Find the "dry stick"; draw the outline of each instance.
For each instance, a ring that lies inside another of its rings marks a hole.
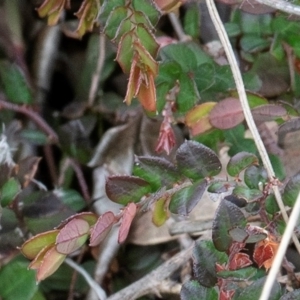
[[[300,15],[300,6],[292,4],[286,1],[278,0],[254,0],[257,2],[261,4],[263,4],[282,11],[287,13],[296,15]]]
[[[82,267],[76,263],[71,259],[66,257],[65,262],[67,264],[74,269],[83,276],[86,281],[89,285],[95,292],[99,300],[103,300],[106,299],[106,294],[104,290],[99,286],[97,282],[95,282],[86,270]]]
[[[96,70],[92,77],[92,80],[89,92],[88,105],[88,107],[92,107],[95,100],[98,88],[100,77],[104,65],[105,57],[105,35],[102,33],[100,33],[99,38],[99,50],[98,55],[99,53]]]
[[[3,95],[0,95],[0,110],[3,108],[13,111],[21,113],[25,115],[30,118],[33,122],[37,124],[37,126],[47,134],[48,134],[50,139],[54,142],[58,142],[58,137],[56,133],[44,120],[41,116],[30,108],[25,106],[26,105],[18,105],[8,102],[4,99]]]
[[[281,241],[274,260],[272,264],[271,268],[266,281],[264,285],[262,293],[259,299],[260,300],[268,300],[271,291],[277,275],[281,266],[282,262],[283,259],[290,241],[293,231],[298,221],[298,220],[300,213],[300,193],[299,193],[288,223]]]
[[[174,29],[179,40],[182,42],[190,41],[191,39],[191,37],[185,34],[176,14],[174,13],[169,13],[168,16],[171,23]]]
[[[127,300],[133,300],[138,298],[151,292],[155,291],[155,287],[159,287],[163,280],[165,280],[181,266],[188,262],[191,256],[194,245],[193,245],[188,248],[182,251],[175,255],[156,269],[151,272],[147,275],[125,288],[119,292],[106,299],[109,300],[120,300],[118,299]]]

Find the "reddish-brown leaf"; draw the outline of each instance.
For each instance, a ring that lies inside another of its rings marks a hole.
[[[259,242],[258,242],[254,251],[253,258],[254,260],[258,265],[260,267],[264,266],[267,271],[271,266],[272,264],[279,245],[277,242],[272,241],[268,238],[264,240]]]
[[[143,82],[141,85],[137,96],[140,102],[144,108],[148,111],[155,112],[156,110],[156,91],[153,74],[149,72],[150,73],[144,74],[143,72],[143,75],[147,77],[148,86],[146,86]]]
[[[250,259],[248,254],[244,253],[236,253],[231,260],[229,264],[229,270],[235,270],[240,269],[246,267],[250,265],[252,265],[253,262]]]
[[[244,119],[244,117],[241,105],[239,100],[235,98],[230,97],[221,101],[214,106],[210,113],[209,118],[210,121],[213,126],[220,129],[227,129],[232,128],[241,123]]]
[[[88,245],[92,247],[99,245],[105,238],[107,236],[113,225],[116,221],[115,215],[111,212],[110,211],[105,213],[99,217],[97,222],[91,230],[90,244]]]
[[[85,220],[79,219],[73,219],[62,228],[59,233],[56,239],[56,250],[61,253],[64,254],[68,254],[76,250],[82,246],[85,242],[87,240],[90,228],[89,224]]]
[[[59,267],[63,262],[67,255],[59,253],[56,249],[54,245],[51,249],[46,252],[38,270],[36,277],[38,283],[39,281],[43,280],[53,274]]]
[[[136,214],[137,210],[137,208],[136,204],[133,203],[129,203],[124,209],[120,227],[119,229],[118,242],[121,243],[125,241],[128,235],[131,224]]]

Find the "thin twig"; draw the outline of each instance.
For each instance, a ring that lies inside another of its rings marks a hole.
[[[172,12],[168,14],[169,19],[174,29],[179,40],[182,42],[190,41],[191,39],[191,37],[185,34],[176,14]]]
[[[289,14],[300,15],[300,7],[299,5],[295,5],[287,1],[279,0],[254,0],[257,2],[261,4],[263,4],[287,13]]]
[[[299,193],[295,204],[289,219],[288,223],[281,241],[277,252],[275,258],[273,262],[268,276],[261,295],[259,299],[260,300],[268,300],[269,298],[270,293],[277,275],[281,266],[283,258],[285,254],[295,227],[298,221],[298,220],[300,213],[300,193]]]
[[[79,265],[75,263],[72,259],[66,257],[65,262],[67,264],[74,269],[83,276],[86,281],[89,285],[94,291],[99,299],[101,300],[105,300],[107,297],[105,292],[93,279],[86,271],[86,270]]]
[[[21,113],[25,115],[31,119],[39,128],[47,134],[49,135],[49,139],[56,143],[58,142],[58,136],[54,130],[49,126],[41,116],[30,108],[25,106],[26,105],[20,105],[14,104],[9,102],[4,99],[3,95],[0,95],[0,110],[4,108],[13,111]]]
[[[94,102],[96,98],[99,82],[101,73],[104,65],[105,59],[105,35],[102,33],[100,33],[99,38],[99,46],[97,66],[94,74],[93,74],[90,88],[89,93],[88,103],[88,107],[92,107]]]
[[[192,252],[193,246],[189,247],[189,248],[182,251],[175,255],[156,269],[137,281],[122,290],[111,296],[106,300],[120,300],[118,299],[127,300],[133,300],[152,292],[152,293],[156,291],[156,288],[160,286],[161,282],[167,278],[190,259]]]
[[[253,137],[255,143],[258,150],[264,166],[267,172],[270,182],[275,182],[272,187],[276,200],[279,206],[280,210],[285,222],[288,223],[288,216],[285,209],[277,183],[275,181],[275,174],[268,155],[259,133],[252,116],[244,86],[240,70],[237,62],[231,45],[225,29],[223,24],[220,18],[214,2],[213,0],[206,0],[206,1],[210,15],[225,51],[230,67],[232,71],[238,93],[243,111],[245,116],[246,121]],[[300,255],[300,244],[296,236],[293,233],[293,239],[295,246]]]
[[[74,170],[79,184],[82,192],[82,194],[86,202],[88,203],[91,201],[91,197],[89,191],[86,180],[85,179],[82,170],[77,162],[73,159],[69,158],[70,165],[73,169]]]

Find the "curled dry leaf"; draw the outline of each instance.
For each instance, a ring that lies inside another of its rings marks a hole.
[[[214,106],[210,113],[209,118],[211,124],[215,127],[221,129],[227,129],[232,128],[241,123],[244,119],[243,111],[239,100],[235,98],[230,97],[221,101]]]
[[[124,209],[120,227],[119,229],[118,242],[121,243],[125,241],[128,235],[131,224],[137,212],[137,206],[133,203],[129,203]]]

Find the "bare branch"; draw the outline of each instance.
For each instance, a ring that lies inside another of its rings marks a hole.
[[[106,299],[109,300],[120,300],[118,299],[127,300],[133,300],[138,298],[149,293],[157,292],[160,290],[159,288],[163,281],[166,279],[174,272],[183,265],[188,262],[190,258],[192,253],[193,245],[188,248],[175,255],[156,269],[145,276],[119,292]]]
[[[279,0],[254,0],[257,2],[261,4],[263,4],[287,13],[290,14],[296,15],[300,15],[300,6],[296,5],[293,4],[287,1]]]
[[[58,142],[58,136],[54,130],[49,126],[41,116],[30,108],[25,106],[26,105],[19,105],[6,101],[6,100],[3,95],[0,95],[0,110],[4,108],[13,111],[21,113],[25,115],[30,118],[30,120],[34,122],[37,126],[47,134],[49,135],[50,140],[51,140],[56,143]]]

